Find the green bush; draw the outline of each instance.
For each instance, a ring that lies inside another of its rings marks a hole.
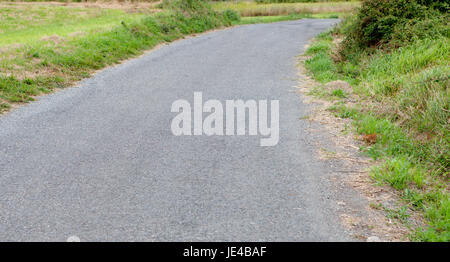
[[[223,16],[226,17],[224,18],[232,22],[240,21],[241,18],[239,13],[234,10],[228,9],[223,12]]]
[[[357,49],[361,50],[382,47],[399,47],[419,39],[424,39],[430,37],[449,36],[449,29],[448,0],[433,1],[429,0],[364,0],[356,18],[346,26],[346,37],[342,45],[341,54],[344,58],[351,58]]]
[[[450,1],[448,0],[417,0],[418,3],[424,5],[438,10],[443,13],[445,13],[449,12],[450,6]]]

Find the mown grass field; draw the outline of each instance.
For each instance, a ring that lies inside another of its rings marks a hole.
[[[128,23],[136,21],[146,15],[145,12],[137,13],[129,13],[123,10],[116,9],[73,7],[68,7],[56,5],[37,5],[29,4],[25,5],[0,3],[0,46],[17,43],[24,44],[30,43],[41,40],[45,36],[57,35],[60,37],[67,37],[79,33],[88,33],[93,30],[101,30],[110,29],[118,25],[122,21]]]
[[[335,102],[328,110],[338,117],[351,119],[355,133],[361,136],[370,136],[376,139],[361,149],[372,158],[383,162],[370,170],[370,174],[376,184],[389,186],[397,190],[401,207],[395,211],[399,220],[411,229],[410,239],[414,241],[450,241],[450,206],[448,177],[450,165],[450,91],[449,87],[450,65],[450,37],[448,33],[448,15],[422,8],[416,8],[434,14],[429,16],[421,16],[411,22],[406,19],[397,22],[377,46],[358,46],[355,42],[360,41],[363,37],[353,35],[360,33],[360,25],[355,17],[351,17],[333,31],[319,35],[306,53],[310,58],[304,63],[316,80],[323,84],[312,90],[311,95],[326,97]],[[324,84],[338,79],[345,80],[353,86],[352,95],[341,90],[324,90]],[[413,213],[421,215],[425,226],[417,226],[409,220]],[[346,96],[355,95],[359,98],[356,104],[346,102]],[[388,208],[372,205],[383,210]]]

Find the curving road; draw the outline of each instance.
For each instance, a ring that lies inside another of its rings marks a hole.
[[[74,235],[85,241],[333,241],[352,240],[350,233],[341,226],[334,202],[330,200],[330,184],[326,165],[314,158],[315,148],[305,135],[306,122],[298,118],[304,115],[306,106],[302,104],[300,96],[292,91],[297,82],[296,57],[310,38],[332,26],[337,20],[305,20],[243,26],[208,33],[160,47],[138,58],[102,71],[83,81],[78,86],[49,95],[0,117],[0,241],[64,241]],[[259,147],[260,136],[174,136],[171,132],[171,104],[178,99],[185,99],[192,102],[195,90],[203,92],[203,99],[244,99],[276,99],[280,101],[280,135],[278,145],[271,147]]]

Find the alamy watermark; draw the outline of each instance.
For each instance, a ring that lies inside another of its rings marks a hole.
[[[172,120],[171,125],[171,131],[175,136],[188,135],[205,135],[209,136],[216,135],[221,136],[225,135],[230,136],[237,135],[241,136],[246,135],[261,135],[260,146],[274,146],[278,144],[279,138],[279,100],[270,100],[270,120],[268,116],[269,100],[225,100],[225,107],[220,100],[208,100],[203,102],[202,92],[194,92],[194,98],[193,105],[188,101],[183,99],[177,100],[172,103],[171,112],[178,113]],[[203,118],[205,112],[207,116]]]

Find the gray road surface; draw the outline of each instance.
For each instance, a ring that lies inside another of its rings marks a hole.
[[[213,32],[175,42],[152,51],[141,57],[102,71],[80,83],[78,87],[62,90],[15,110],[0,118],[0,241],[64,241],[75,234],[83,241],[331,241],[352,240],[349,233],[341,225],[330,191],[327,166],[316,159],[314,146],[305,134],[306,121],[300,119],[304,114],[305,108],[299,95],[293,91],[297,81],[296,58],[310,38],[332,26],[337,20],[304,20],[243,26]],[[170,129],[171,120],[176,114],[170,112],[172,102],[178,99],[186,99],[192,103],[194,91],[202,91],[204,99],[244,99],[278,99],[280,103],[280,141],[276,147],[259,147],[259,136],[173,136]]]

